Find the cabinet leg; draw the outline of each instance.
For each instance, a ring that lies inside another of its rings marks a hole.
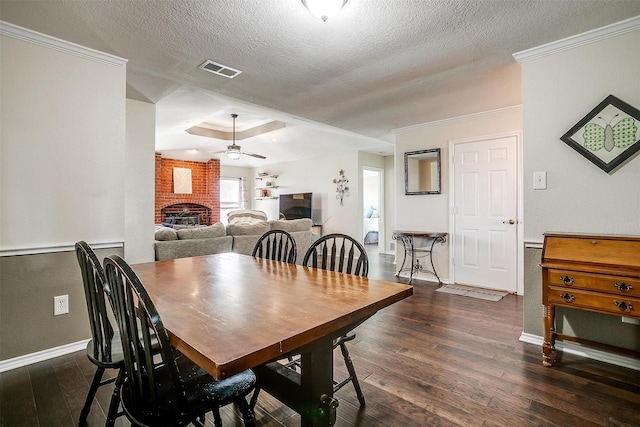
[[[555,340],[556,336],[555,325],[555,306],[551,305],[545,305],[543,311],[544,336],[543,349],[543,366],[549,367],[553,365],[553,352],[555,349]]]

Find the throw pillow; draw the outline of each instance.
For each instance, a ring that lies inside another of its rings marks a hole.
[[[168,227],[158,227],[155,232],[155,240],[160,241],[166,241],[177,240],[178,238],[176,231],[172,228]]]
[[[267,216],[264,212],[256,210],[238,210],[227,213],[229,224],[253,224],[262,222],[267,221]]]
[[[364,214],[364,218],[371,218],[373,214],[374,210],[373,206],[371,204],[369,207],[365,209]]]

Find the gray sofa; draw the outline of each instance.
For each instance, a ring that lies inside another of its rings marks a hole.
[[[161,226],[156,228],[155,239],[155,260],[163,260],[205,255],[228,252],[234,252],[247,255],[251,255],[257,240],[266,232],[270,230],[283,230],[289,232],[296,242],[297,252],[297,263],[300,264],[308,248],[319,236],[311,232],[312,223],[311,219],[300,219],[296,220],[283,220],[265,221],[253,224],[230,224],[225,227],[221,222],[205,227],[192,227],[177,229]]]

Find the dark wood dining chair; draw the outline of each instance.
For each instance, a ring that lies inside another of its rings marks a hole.
[[[116,381],[107,415],[106,426],[114,426],[115,419],[123,413],[117,413],[120,402],[120,388],[124,379],[124,362],[120,334],[112,328],[108,315],[109,307],[111,307],[110,290],[106,281],[103,269],[91,247],[84,240],[75,244],[76,253],[82,276],[92,338],[87,345],[86,351],[89,360],[97,367],[84,405],[80,414],[79,423],[84,424],[90,411],[91,405],[100,386]],[[118,373],[116,377],[101,381],[106,369],[117,369]]]
[[[350,236],[343,234],[328,234],[315,241],[307,251],[301,265],[310,267],[367,277],[368,273],[368,256],[363,246]],[[339,346],[349,374],[347,378],[339,382],[334,382],[334,393],[348,383],[352,382],[360,405],[365,407],[365,401],[356,373],[355,369],[347,348],[346,343],[356,338],[355,332],[352,331],[336,339],[333,344],[334,349]]]
[[[277,261],[280,261],[293,264],[296,262],[297,254],[296,242],[288,232],[281,230],[270,230],[262,235],[256,243],[251,256]]]
[[[343,234],[330,234],[321,237],[311,244],[303,259],[302,265],[327,270],[367,277],[368,273],[368,259],[367,254],[363,246],[350,236]]]
[[[126,416],[133,424],[143,426],[183,426],[189,424],[204,425],[204,413],[212,411],[216,427],[222,427],[219,407],[235,402],[241,412],[245,426],[255,426],[254,415],[245,398],[254,388],[256,377],[250,369],[218,382],[197,365],[170,345],[168,334],[157,311],[141,281],[126,262],[120,256],[114,255],[104,259],[105,274],[112,291],[116,317],[122,338],[123,347],[125,378],[121,388],[122,405]],[[157,350],[152,345],[155,336]]]

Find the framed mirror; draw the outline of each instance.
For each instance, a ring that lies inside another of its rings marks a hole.
[[[404,153],[405,167],[405,195],[441,194],[441,177],[440,148],[436,149],[432,149],[408,152]]]

